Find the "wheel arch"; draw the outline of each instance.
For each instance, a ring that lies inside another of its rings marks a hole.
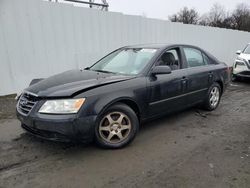
[[[215,83],[218,83],[220,85],[221,89],[221,95],[224,91],[224,86],[222,81],[220,80],[216,80]]]
[[[139,121],[140,121],[141,115],[141,110],[139,106],[135,100],[131,98],[123,97],[122,98],[118,98],[114,100],[111,101],[102,108],[99,113],[103,113],[106,110],[111,106],[115,104],[120,103],[124,104],[128,106],[135,112],[137,116]]]

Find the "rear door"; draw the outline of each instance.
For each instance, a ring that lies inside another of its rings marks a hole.
[[[188,91],[188,97],[189,105],[191,105],[203,101],[207,93],[208,89],[211,84],[213,80],[213,67],[209,64],[209,60],[207,56],[200,50],[196,48],[192,47],[183,47],[183,52],[186,59],[186,63],[187,67],[186,70],[188,82],[188,87],[187,85]]]

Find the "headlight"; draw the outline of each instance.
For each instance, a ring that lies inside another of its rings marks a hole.
[[[248,61],[243,58],[239,57],[237,57],[236,60],[244,62],[244,63]]]
[[[247,62],[248,64],[247,60],[243,59],[245,58],[238,57],[236,58],[235,69],[238,65],[241,66],[247,66]]]
[[[15,98],[15,99],[17,102],[22,94],[22,92],[18,92]]]
[[[41,108],[40,107],[39,113],[58,114],[68,114],[77,113],[83,104],[85,100],[85,98],[81,98],[79,99],[68,99],[50,100],[46,101]]]

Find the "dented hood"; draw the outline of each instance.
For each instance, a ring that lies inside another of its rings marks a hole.
[[[97,87],[118,82],[123,81],[134,78],[135,76],[118,75],[114,74],[96,72],[88,70],[71,70],[48,78],[41,81],[33,85],[24,90],[33,93],[39,96],[40,97],[71,97],[77,94]]]

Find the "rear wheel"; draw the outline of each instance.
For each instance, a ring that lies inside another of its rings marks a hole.
[[[95,133],[96,141],[99,146],[107,148],[114,148],[112,149],[124,147],[129,144],[135,137],[139,127],[139,122],[137,117],[135,113],[131,108],[126,105],[122,104],[116,104],[107,109],[107,110],[98,117]]]
[[[219,84],[218,83],[214,83],[209,89],[204,103],[204,107],[205,109],[210,111],[215,110],[218,106],[220,101],[221,95],[221,88]]]

